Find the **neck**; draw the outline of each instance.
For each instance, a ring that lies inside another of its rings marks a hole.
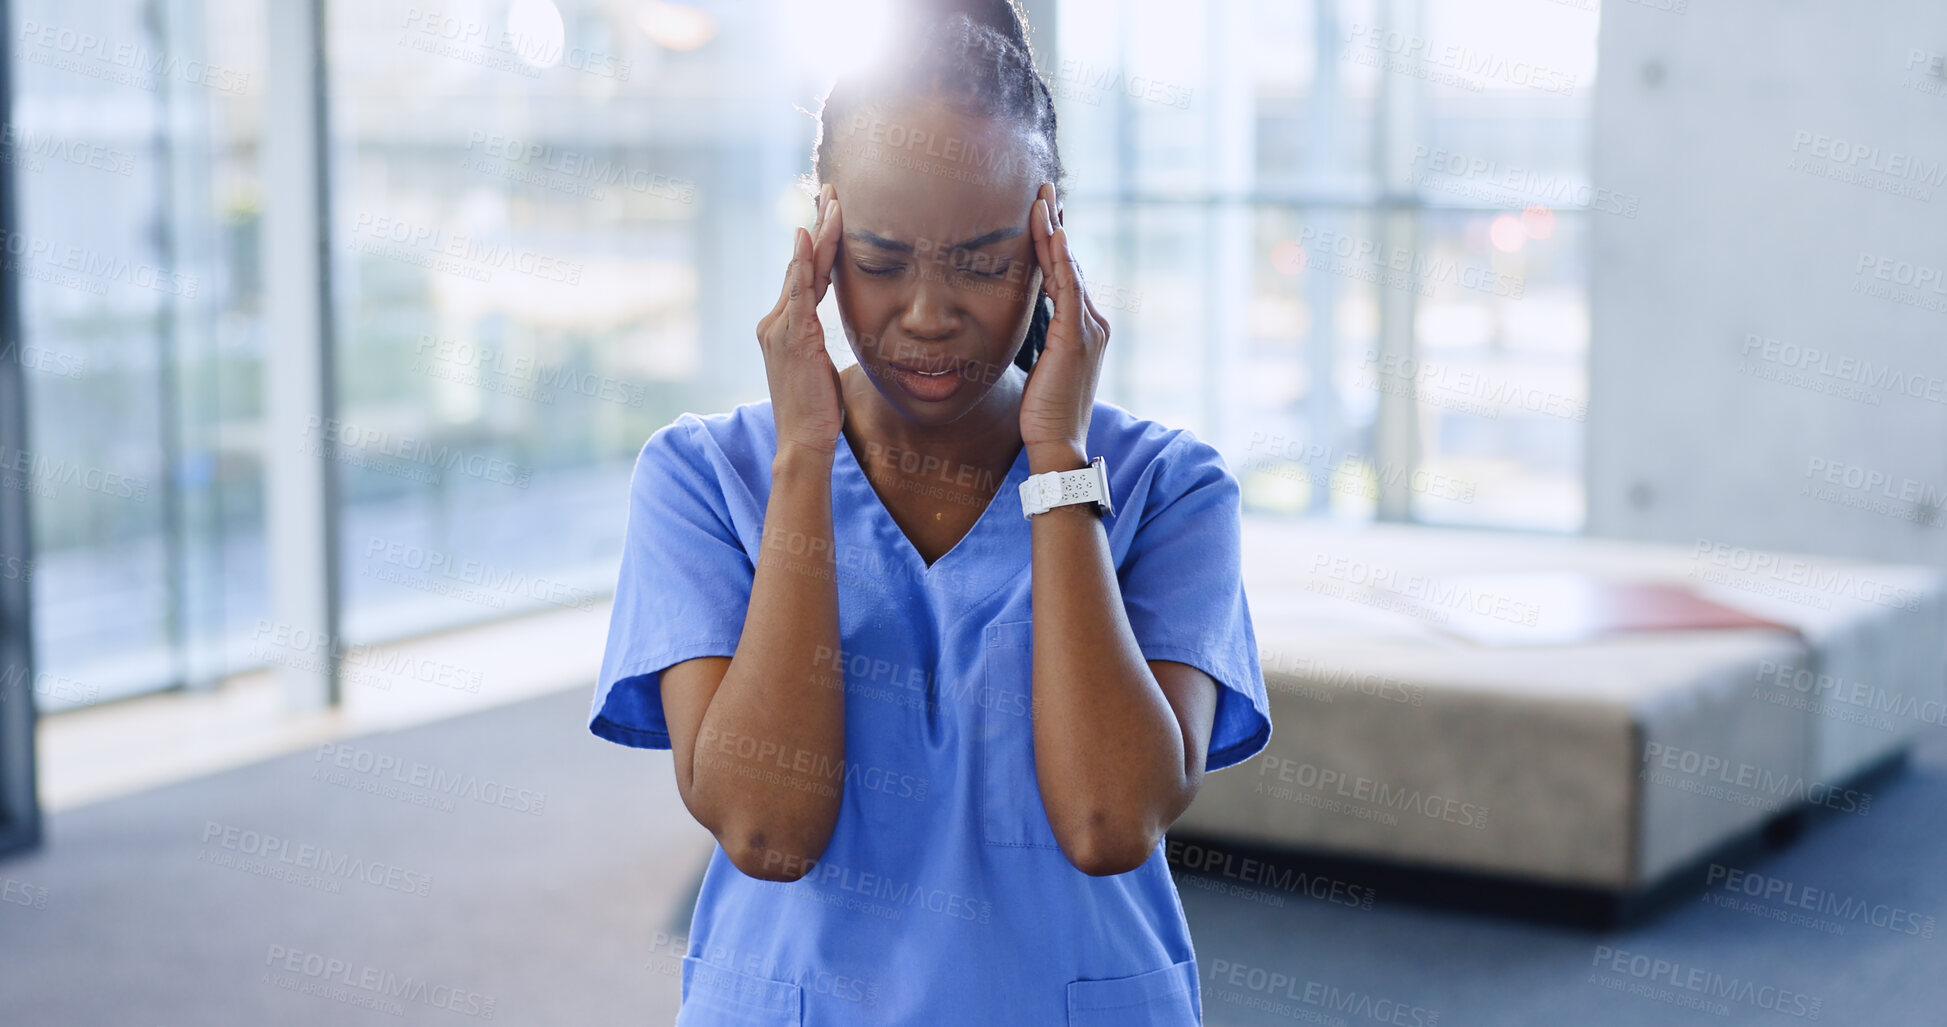
[[[977,405],[950,423],[930,425],[913,422],[887,402],[858,364],[841,371],[840,378],[846,412],[844,434],[862,467],[891,468],[916,459],[937,461],[933,467],[948,468],[967,467],[1004,474],[1021,448],[1020,408],[1024,378],[1012,366],[1000,376]]]

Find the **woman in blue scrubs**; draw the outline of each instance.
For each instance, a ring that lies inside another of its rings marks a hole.
[[[1271,727],[1239,565],[1239,487],[1212,446],[1094,397],[1110,327],[1089,295],[1063,229],[1054,108],[1011,3],[995,0],[919,16],[872,72],[838,82],[824,105],[815,162],[820,201],[815,230],[799,229],[776,307],[757,325],[771,399],[710,416],[683,415],[647,440],[633,474],[625,549],[590,729],[619,744],[671,749],[681,798],[719,843],[705,874],[683,965],[680,1025],[1092,1025],[1134,1027],[1202,1022],[1193,946],[1163,852],[1164,832],[1195,797],[1203,773],[1242,761],[1265,746]],[[1085,468],[1098,456],[1106,462],[1111,510],[1080,502],[1026,516],[1019,488],[1029,475]],[[815,308],[830,288],[857,365],[836,371]]]

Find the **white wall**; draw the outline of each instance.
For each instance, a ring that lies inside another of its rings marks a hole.
[[[1757,547],[1947,564],[1947,371],[1947,5],[1935,0],[1732,2],[1728,0],[1604,0],[1592,171],[1596,187],[1640,198],[1636,216],[1596,214],[1592,258],[1591,400],[1588,423],[1589,533],[1690,543],[1703,538]],[[1882,183],[1903,181],[1925,201],[1795,169],[1795,159],[1827,172],[1847,168]],[[1932,309],[1854,291],[1867,285],[1901,288],[1874,275],[1879,267],[1917,282],[1902,291]],[[1820,135],[1879,150],[1853,164],[1816,156]],[[1753,376],[1795,371],[1821,391]],[[1799,369],[1806,347],[1830,355]],[[1776,348],[1746,348],[1752,335],[1777,341]],[[1877,512],[1807,492],[1815,488]],[[1819,468],[1839,468],[1836,485]]]

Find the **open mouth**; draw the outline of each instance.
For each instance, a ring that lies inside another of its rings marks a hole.
[[[950,362],[943,364],[934,362],[923,364],[891,363],[892,368],[909,373],[926,377],[940,377],[952,374],[962,369],[964,365],[958,362]]]
[[[929,361],[921,364],[891,363],[887,365],[892,377],[909,396],[922,401],[939,402],[955,395],[966,378],[964,373],[971,363],[964,361]]]

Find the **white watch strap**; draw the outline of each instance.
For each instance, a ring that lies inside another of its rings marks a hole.
[[[1093,502],[1104,515],[1112,511],[1104,458],[1098,455],[1084,468],[1068,471],[1048,472],[1028,477],[1019,487],[1024,517],[1031,517],[1059,506]]]

